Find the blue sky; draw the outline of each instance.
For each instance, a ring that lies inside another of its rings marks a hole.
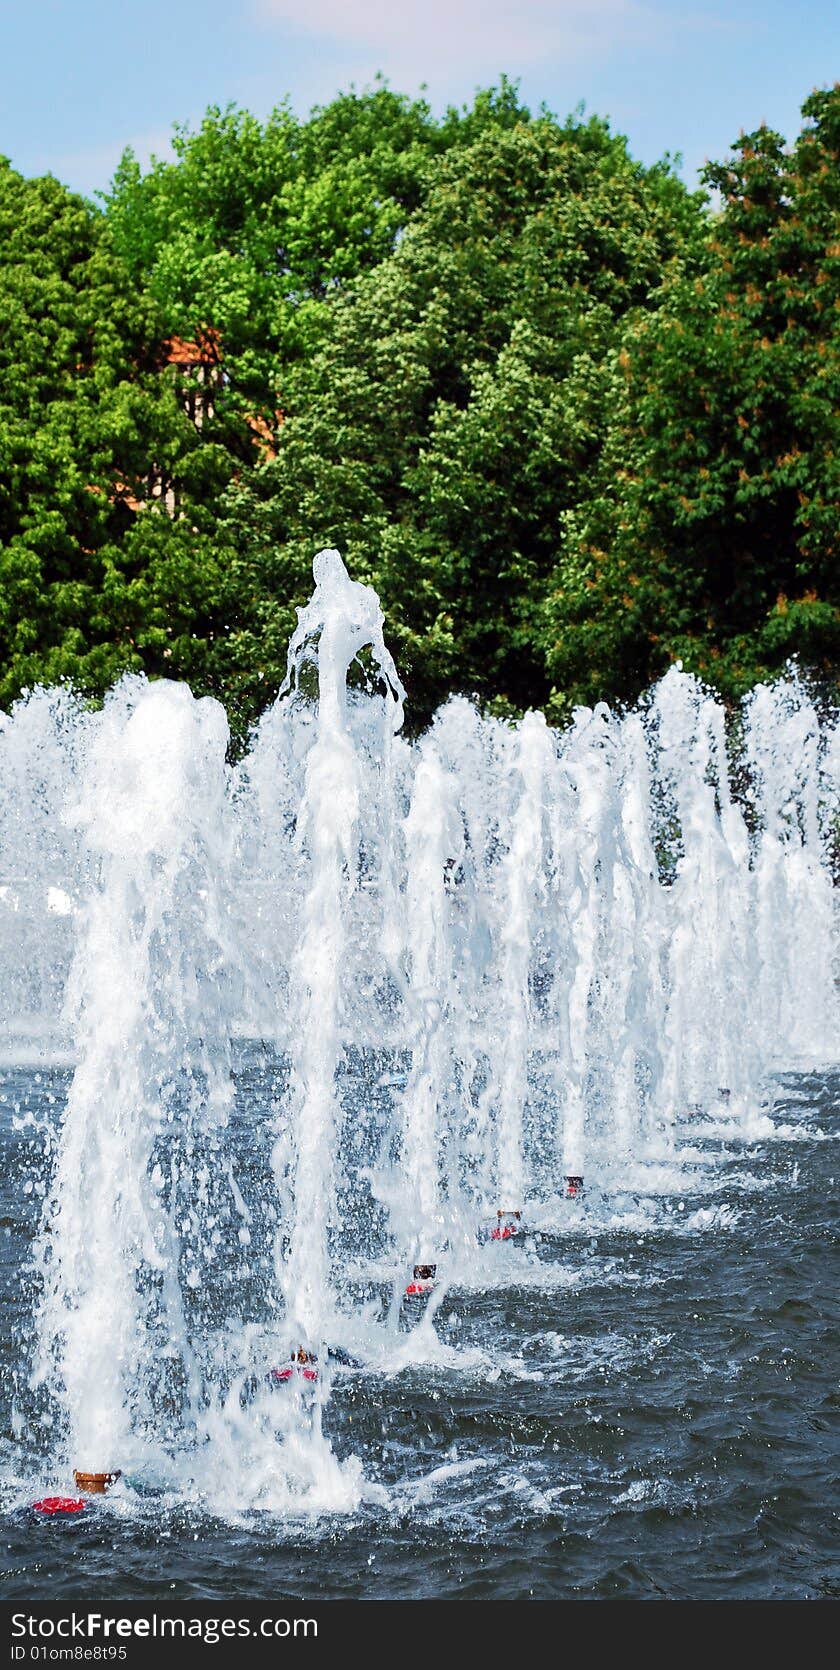
[[[689,180],[707,157],[721,156],[738,133],[765,120],[789,136],[797,131],[799,105],[810,89],[840,79],[840,8],[835,0],[614,0],[141,0],[0,0],[0,148],[23,173],[51,172],[86,193],[106,186],[123,147],[130,143],[141,157],[166,153],[173,120],[196,124],[207,104],[233,101],[263,115],[287,93],[300,113],[351,84],[364,87],[380,69],[398,89],[413,92],[425,81],[433,106],[469,100],[476,86],[491,84],[503,70],[520,80],[524,97],[564,115],[583,99],[589,111],[608,115],[644,162],[679,150]]]

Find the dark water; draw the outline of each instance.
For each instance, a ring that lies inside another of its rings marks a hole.
[[[19,1416],[28,1394],[18,1379],[29,1299],[21,1273],[39,1212],[27,1131],[12,1130],[11,1109],[46,1111],[65,1094],[66,1074],[0,1073],[2,1336],[0,1462],[6,1479],[2,1542],[3,1589],[8,1598],[179,1598],[281,1601],[296,1598],[819,1598],[840,1594],[837,1530],[838,1491],[837,1122],[840,1076],[790,1075],[779,1083],[774,1136],[743,1143],[707,1133],[684,1163],[610,1199],[593,1190],[530,1247],[500,1262],[492,1291],[450,1291],[437,1318],[440,1335],[460,1354],[441,1366],[346,1374],[337,1384],[325,1420],[338,1455],[356,1454],[385,1498],[344,1517],[288,1520],[256,1513],[231,1527],[191,1504],[139,1504],[131,1513],[104,1501],[77,1521],[44,1521],[23,1506],[21,1478],[37,1478],[37,1445]]]

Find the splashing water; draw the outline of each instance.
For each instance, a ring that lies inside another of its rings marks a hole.
[[[34,692],[0,725],[0,978],[5,1001],[0,1046],[7,1061],[72,1058],[76,1068],[54,1144],[37,1257],[32,1385],[49,1415],[53,1468],[127,1469],[198,1489],[224,1508],[352,1509],[366,1487],[354,1457],[337,1460],[322,1429],[336,1350],[393,1372],[414,1359],[450,1365],[458,1356],[436,1336],[437,1293],[412,1335],[399,1321],[399,1295],[412,1263],[440,1263],[445,1284],[481,1286],[502,1278],[477,1243],[496,1210],[523,1211],[523,1224],[560,1222],[566,1177],[585,1177],[588,1194],[630,1189],[642,1170],[669,1189],[698,1128],[766,1129],[771,1070],[837,1058],[836,912],[831,877],[840,776],[837,716],[821,714],[797,672],[751,693],[734,727],[709,692],[675,666],[633,713],[580,710],[562,734],[531,712],[517,724],[483,718],[462,697],[450,700],[418,743],[400,738],[404,692],[387,647],[376,593],[350,580],[337,551],[316,557],[314,597],[298,614],[285,685],[238,766],[228,766],[225,713],[180,685],[125,679],[94,714],[65,692]],[[236,1075],[254,1072],[251,1123],[243,1130],[233,1115]],[[534,1254],[514,1249],[521,1282],[543,1280]],[[286,1365],[300,1347],[318,1359],[308,1382]]]
[[[343,1046],[340,985],[351,905],[359,884],[361,805],[364,791],[362,767],[349,729],[346,681],[350,666],[363,650],[370,649],[386,691],[379,737],[383,756],[387,756],[388,740],[401,723],[404,692],[383,641],[383,617],[373,589],[350,581],[338,552],[325,549],[314,561],[315,594],[302,611],[289,649],[289,683],[298,680],[306,660],[315,659],[318,673],[318,698],[314,740],[307,754],[295,838],[307,867],[300,936],[291,956],[290,1004],[298,1018],[291,1044],[291,1231],[281,1275],[289,1317],[307,1345],[324,1344],[324,1327],[331,1311],[327,1244],[335,1213],[333,1163],[337,1118],[336,1075]]]
[[[160,1167],[152,1167],[154,1140],[177,1106],[182,1126],[223,1123],[229,1102],[226,1031],[211,993],[220,958],[220,913],[215,891],[220,856],[227,724],[222,708],[208,699],[195,702],[186,687],[162,683],[147,689],[131,682],[107,702],[84,767],[78,801],[67,813],[88,854],[99,859],[99,878],[84,911],[69,983],[79,1055],[62,1128],[40,1250],[42,1275],[39,1379],[56,1378],[72,1458],[83,1471],[110,1470],[132,1453],[133,1434],[147,1425],[156,1352],[183,1376],[184,1418],[189,1419],[196,1389],[182,1315],[178,1275],[181,1250],[173,1210],[163,1206]],[[187,1233],[182,1246],[193,1279],[194,1252]]]
[[[436,1263],[444,1236],[440,1196],[440,1164],[441,1118],[453,1095],[453,1060],[447,1037],[452,1017],[453,948],[449,930],[449,888],[463,849],[463,832],[457,806],[455,779],[445,771],[433,742],[429,738],[421,745],[408,814],[403,823],[405,846],[405,939],[407,975],[406,996],[416,1018],[410,1069],[402,1101],[403,1126],[402,1165],[405,1187],[405,1214],[411,1263]]]

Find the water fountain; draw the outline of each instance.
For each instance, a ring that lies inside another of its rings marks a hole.
[[[34,692],[0,729],[0,977],[6,1000],[2,1048],[76,1063],[53,1152],[36,1262],[38,1293],[31,1387],[51,1413],[50,1465],[192,1488],[225,1507],[353,1506],[365,1486],[352,1454],[337,1460],[323,1425],[338,1351],[377,1365],[404,1361],[399,1301],[413,1266],[438,1266],[439,1279],[417,1348],[433,1352],[442,1292],[537,1269],[522,1229],[576,1223],[598,1197],[635,1186],[642,1168],[674,1164],[698,1117],[749,1132],[773,1067],[837,1055],[836,923],[830,871],[837,805],[837,730],[795,673],[753,692],[734,726],[712,694],[676,666],[632,713],[580,710],[562,734],[532,712],[516,723],[483,717],[461,697],[448,702],[418,742],[399,738],[404,693],[386,645],[379,601],[327,550],[315,558],[315,589],[290,642],[288,679],[239,766],[226,765],[227,725],[220,706],[169,683],[126,679],[94,714],[65,693]],[[479,1246],[497,1212],[508,1213],[509,1248]],[[236,1083],[250,1074],[246,1124],[231,1119]]]
[[[404,1222],[407,1240],[406,1263],[435,1267],[445,1235],[440,1196],[441,1119],[456,1095],[452,1046],[453,943],[449,920],[451,879],[463,852],[463,832],[456,799],[456,779],[444,769],[432,739],[425,739],[420,748],[408,812],[403,825],[405,848],[405,942],[408,973],[406,989],[415,1019],[411,1048],[411,1064],[401,1100],[402,1128],[402,1172],[405,1190]],[[425,1282],[432,1278],[415,1275],[414,1285]]]
[[[341,1011],[341,980],[346,957],[347,920],[352,897],[359,886],[362,771],[348,721],[347,677],[352,661],[369,649],[385,691],[378,741],[385,756],[389,740],[402,721],[403,690],[384,643],[382,614],[373,589],[350,581],[337,551],[325,550],[315,559],[315,596],[300,614],[289,652],[289,683],[299,685],[304,666],[312,660],[317,667],[318,691],[314,735],[306,757],[296,838],[308,861],[299,937],[291,956],[290,1002],[298,1021],[290,1046],[290,1132],[291,1174],[283,1166],[277,1180],[281,1192],[288,1190],[293,1203],[290,1221],[278,1230],[283,1249],[279,1267],[289,1319],[306,1346],[325,1345],[324,1329],[332,1310],[328,1244],[335,1225],[334,1155],[338,1117],[336,1077],[344,1044]]]
[[[42,1276],[36,1379],[57,1389],[68,1453],[85,1475],[108,1474],[131,1458],[141,1431],[163,1437],[154,1386],[168,1366],[183,1382],[178,1424],[195,1419],[196,1377],[184,1321],[179,1280],[182,1261],[187,1284],[201,1280],[201,1259],[190,1230],[200,1231],[193,1204],[203,1178],[191,1175],[187,1222],[177,1225],[175,1198],[165,1205],[160,1167],[154,1164],[155,1141],[164,1124],[177,1118],[181,1128],[223,1125],[230,1102],[227,1031],[214,993],[223,955],[218,893],[227,721],[217,702],[194,700],[185,686],[130,681],[111,697],[97,720],[76,803],[65,811],[96,864],[96,878],[84,908],[67,990],[79,1057],[64,1116],[38,1255]]]

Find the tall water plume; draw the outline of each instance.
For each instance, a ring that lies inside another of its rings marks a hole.
[[[378,724],[366,744],[384,762],[393,734],[402,722],[403,689],[383,639],[383,616],[374,590],[350,580],[337,551],[325,550],[314,561],[315,592],[310,603],[298,612],[298,624],[290,644],[287,710],[291,725],[301,716],[301,676],[307,665],[317,666],[317,708],[305,757],[302,794],[297,818],[296,843],[305,857],[307,875],[297,943],[291,955],[290,1007],[296,1022],[290,1042],[291,1073],[288,1142],[277,1148],[278,1180],[283,1196],[293,1202],[288,1223],[281,1225],[281,1277],[289,1317],[307,1344],[319,1342],[332,1307],[330,1284],[330,1235],[335,1227],[334,1151],[340,1115],[336,1079],[344,1042],[342,1027],[342,974],[345,965],[348,910],[359,884],[363,773],[348,711],[347,678],[352,662],[369,649],[385,695],[377,700]]]
[[[758,1037],[750,1009],[750,899],[749,842],[743,815],[732,803],[722,707],[693,679],[675,666],[657,686],[652,707],[658,775],[672,823],[660,836],[673,850],[674,880],[669,892],[668,1003],[664,1026],[664,1102],[679,1112],[713,1099],[719,1089],[741,1093],[760,1078],[770,1040]]]
[[[497,1207],[556,1222],[567,1176],[585,1175],[590,1200],[634,1185],[647,1161],[678,1167],[687,1121],[705,1113],[748,1131],[773,1069],[837,1057],[836,914],[833,885],[840,772],[837,721],[795,672],[753,692],[737,715],[676,666],[631,713],[581,709],[560,733],[533,712],[516,723],[485,717],[462,697],[449,700],[419,741],[398,737],[404,693],[386,645],[379,601],[328,550],[315,559],[315,589],[290,643],[288,684],[257,726],[245,759],[227,767],[224,712],[181,686],[125,680],[96,714],[65,692],[34,692],[0,724],[0,971],[5,999],[3,1051],[76,1059],[41,1234],[37,1377],[59,1407],[63,1455],[96,1468],[186,1449],[203,1480],[225,1478],[244,1503],[348,1505],[358,1500],[359,1470],[336,1461],[320,1428],[333,1371],[324,1349],[340,1337],[382,1362],[399,1333],[389,1278],[439,1258],[446,1282],[497,1278],[476,1244]],[[274,1371],[301,1345],[320,1357],[316,1391],[283,1400]],[[248,1085],[247,1120],[227,1122],[236,1072]]]
[[[402,1098],[402,1152],[405,1193],[405,1224],[413,1261],[434,1263],[443,1237],[440,1197],[440,1151],[443,1119],[455,1098],[452,997],[454,948],[450,922],[452,882],[463,855],[463,830],[457,806],[456,780],[443,766],[433,739],[427,737],[420,745],[408,813],[404,821],[405,859],[404,931],[409,975],[406,987],[411,1041],[411,1064]]]
[[[97,720],[76,803],[64,813],[80,833],[91,864],[92,889],[82,908],[80,932],[67,992],[79,1060],[69,1092],[41,1244],[40,1377],[55,1384],[65,1419],[69,1453],[80,1468],[97,1471],[123,1463],[143,1429],[161,1434],[161,1419],[154,1409],[156,1383],[166,1380],[169,1398],[180,1394],[179,1420],[189,1424],[198,1390],[180,1299],[180,1262],[187,1257],[187,1282],[204,1279],[203,1256],[189,1236],[200,1177],[190,1177],[191,1198],[179,1204],[177,1166],[170,1205],[163,1202],[164,1177],[153,1161],[155,1141],[168,1121],[184,1129],[224,1123],[229,1104],[226,1021],[212,995],[222,956],[223,928],[216,883],[223,834],[224,760],[228,732],[223,709],[210,699],[195,701],[185,686],[136,682],[119,687]]]
[[[492,1063],[492,1075],[499,1085],[497,1132],[496,1195],[499,1211],[521,1210],[524,1194],[523,1112],[529,1096],[529,1053],[532,1030],[530,986],[540,911],[547,897],[546,810],[555,762],[554,740],[541,714],[527,713],[519,728],[506,790],[513,806],[507,850],[501,862],[501,897],[500,964],[501,1010],[496,1036],[502,1058]]]
[[[836,725],[821,726],[817,709],[797,674],[753,690],[744,705],[744,756],[750,779],[750,798],[757,822],[753,871],[756,916],[752,1003],[758,1035],[783,1047],[789,1059],[819,1059],[840,1028],[837,981],[836,906],[830,867],[830,843],[836,839],[837,791]]]

